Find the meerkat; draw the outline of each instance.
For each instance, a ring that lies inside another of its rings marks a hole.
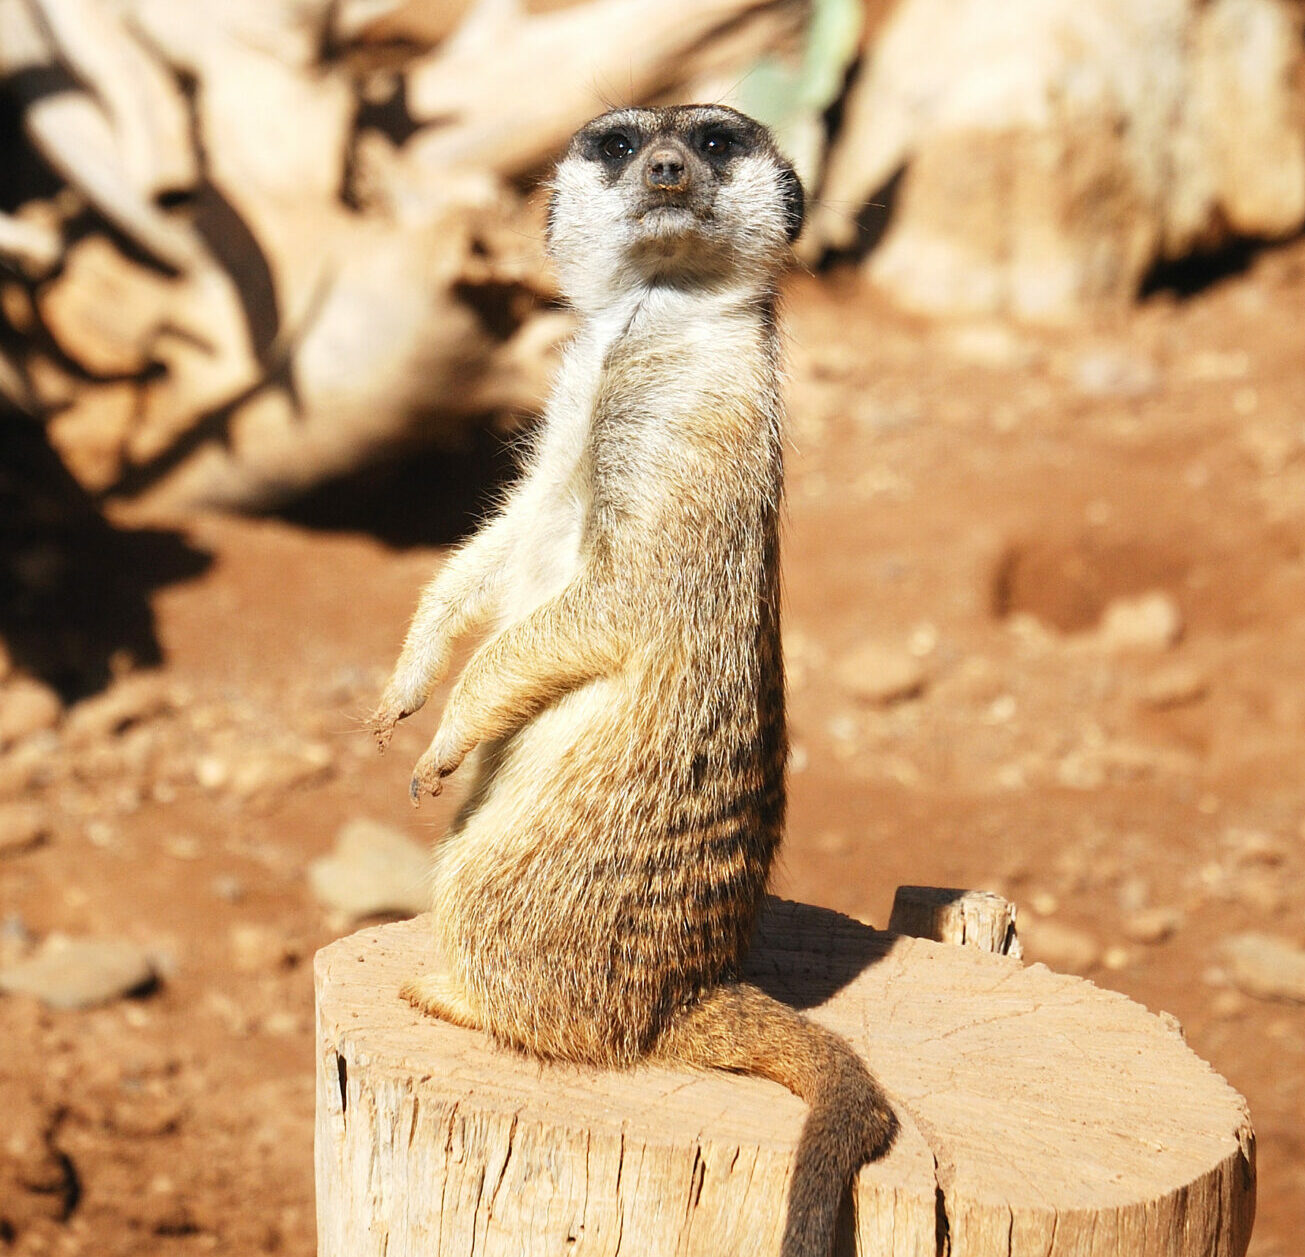
[[[649,1060],[745,1072],[776,1081],[809,1102],[787,1204],[783,1257],[827,1255],[840,1201],[853,1169],[891,1144],[897,1124],[883,1093],[846,1042],[739,978],[784,825],[787,744],[780,628],[779,521],[783,472],[776,290],[804,216],[801,183],[762,125],[724,106],[616,110],[592,121],[573,137],[552,178],[546,243],[579,320],[522,476],[497,514],[453,554],[425,590],[370,727],[384,750],[398,721],[417,711],[449,669],[455,638],[490,627],[450,692],[438,730],[411,777],[414,803],[477,752],[470,792],[434,859],[434,963],[402,991],[416,1007],[539,1057],[618,1068]]]

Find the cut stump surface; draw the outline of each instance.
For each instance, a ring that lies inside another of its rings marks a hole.
[[[828,910],[771,900],[749,963],[751,979],[848,1038],[883,1082],[901,1121],[901,1134],[887,1157],[860,1170],[839,1237],[838,1254],[938,1257],[1242,1257],[1254,1215],[1254,1139],[1244,1101],[1185,1045],[1178,1028],[1117,993],[1004,956],[877,932]],[[316,1159],[319,1257],[438,1257],[443,1254],[755,1257],[778,1253],[790,1167],[805,1105],[777,1086],[754,1078],[650,1068],[618,1073],[539,1063],[496,1048],[483,1035],[418,1015],[397,994],[402,981],[423,968],[430,945],[429,922],[419,919],[360,931],[321,950],[315,960],[318,1024]]]

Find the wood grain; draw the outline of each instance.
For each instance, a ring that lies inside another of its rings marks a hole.
[[[877,932],[827,910],[771,900],[750,962],[754,980],[849,1038],[884,1082],[901,1118],[902,1134],[887,1157],[859,1172],[838,1253],[968,1257],[1242,1257],[1254,1214],[1254,1139],[1244,1101],[1187,1048],[1176,1028],[1120,995],[1009,957]],[[480,1034],[419,1016],[396,995],[402,980],[420,968],[429,942],[425,918],[361,931],[322,950],[315,960],[318,1012],[317,1172],[319,1257],[553,1254],[738,1257],[777,1253],[791,1158],[804,1112],[802,1103],[772,1084],[750,1078],[646,1068],[624,1074],[541,1064],[496,1048]]]

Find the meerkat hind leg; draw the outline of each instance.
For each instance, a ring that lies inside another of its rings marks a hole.
[[[458,984],[445,973],[433,972],[414,977],[405,982],[400,990],[400,995],[419,1010],[449,1022],[473,1029],[483,1029],[482,1019],[471,1006]]]

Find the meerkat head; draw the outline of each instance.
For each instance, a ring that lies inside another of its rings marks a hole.
[[[780,155],[768,130],[747,116],[721,105],[618,109],[598,117],[577,132],[556,169],[549,212],[548,243],[569,296],[581,307],[599,306],[636,287],[655,284],[768,286],[772,284],[801,228],[804,214],[804,191],[790,163]]]

